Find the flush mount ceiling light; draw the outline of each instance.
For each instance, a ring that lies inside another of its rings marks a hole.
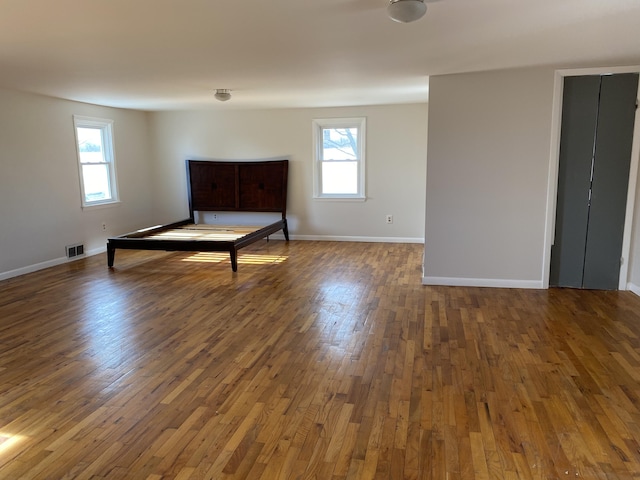
[[[402,23],[407,23],[415,21],[421,18],[426,13],[427,7],[423,0],[391,0],[387,9],[388,16],[394,21]]]
[[[228,89],[216,89],[214,96],[216,99],[223,102],[229,100],[231,97],[231,91]]]

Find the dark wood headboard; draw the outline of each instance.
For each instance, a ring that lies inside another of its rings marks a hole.
[[[213,161],[187,160],[187,176],[190,216],[194,219],[194,211],[227,211],[250,212],[280,212],[284,220],[286,216],[287,185],[288,177],[288,160],[250,161]]]

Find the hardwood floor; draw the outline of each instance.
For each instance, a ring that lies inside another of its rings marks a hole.
[[[605,292],[428,287],[420,285],[422,246],[418,245],[262,241],[240,252],[238,274],[231,273],[228,255],[119,251],[115,271],[108,270],[102,255],[0,282],[0,478],[195,479],[490,479],[640,478],[640,298],[629,292]]]

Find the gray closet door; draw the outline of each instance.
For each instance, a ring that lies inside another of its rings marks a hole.
[[[628,187],[638,80],[638,75],[634,74],[601,77],[600,104],[596,136],[592,186],[583,282],[583,287],[593,289],[617,289],[618,285]]]
[[[591,176],[591,169],[597,118],[600,83],[600,76],[588,76],[586,77],[566,77],[564,83],[563,104],[558,179],[555,235],[551,258],[550,285],[581,288],[582,282],[589,210],[589,195]]]
[[[637,74],[572,77],[565,78],[556,218],[555,243],[552,250],[550,276],[550,285],[555,286],[596,289],[617,289],[619,275],[630,162],[638,78]]]

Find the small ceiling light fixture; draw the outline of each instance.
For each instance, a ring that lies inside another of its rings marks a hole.
[[[427,7],[423,0],[390,0],[387,10],[388,16],[393,20],[400,23],[407,23],[415,21],[423,17],[426,12]]]
[[[228,89],[216,89],[214,96],[216,99],[223,102],[229,100],[231,97],[231,91]]]

